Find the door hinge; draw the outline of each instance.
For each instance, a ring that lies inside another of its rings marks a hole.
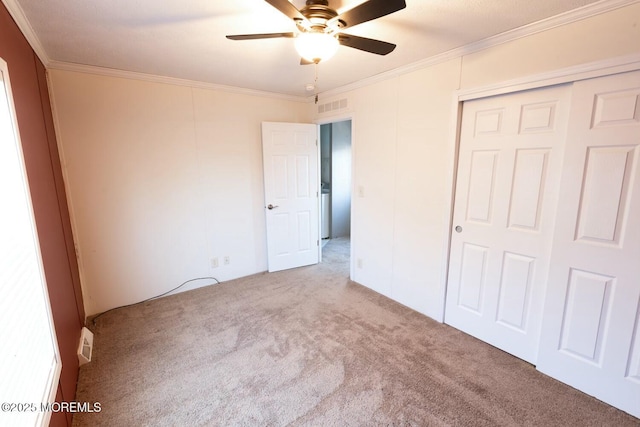
[[[319,246],[319,240],[317,240],[317,246]]]

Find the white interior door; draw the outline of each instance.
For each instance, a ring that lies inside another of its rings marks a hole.
[[[262,128],[265,198],[265,207],[267,231],[268,266],[270,272],[318,263],[319,259],[319,200],[317,128],[315,124],[302,124],[263,122]]]
[[[480,339],[532,363],[536,360],[544,292],[547,276],[568,110],[570,86],[560,86],[464,102],[454,212],[448,284],[446,301],[445,322]]]
[[[640,418],[640,169],[638,164],[640,155],[640,71],[574,83],[567,149],[560,194],[562,205],[557,220],[541,338],[538,368],[549,375],[630,413]]]

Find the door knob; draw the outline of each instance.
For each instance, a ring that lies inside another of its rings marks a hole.
[[[273,206],[275,205],[270,204],[266,207],[270,210],[271,210],[278,207],[277,205]]]
[[[462,227],[458,225],[458,226],[455,227],[455,231],[459,233],[461,233],[463,229],[462,228]]]

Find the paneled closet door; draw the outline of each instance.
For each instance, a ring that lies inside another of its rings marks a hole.
[[[549,375],[632,414],[640,418],[640,166],[640,71],[578,82],[574,84],[563,174],[560,189],[561,206],[558,212],[541,336],[538,369]]]
[[[548,268],[569,105],[570,86],[557,86],[464,102],[454,212],[449,274],[444,322],[531,363],[536,360],[541,318]]]

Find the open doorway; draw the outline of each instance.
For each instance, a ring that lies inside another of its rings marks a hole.
[[[342,248],[339,252],[345,254],[347,262],[349,254],[351,227],[352,151],[351,147],[352,141],[352,123],[350,119],[337,122],[322,124],[320,128],[320,169],[322,194],[321,199],[321,236],[324,253],[331,249],[328,245],[335,249]],[[327,258],[323,256],[323,262]]]

